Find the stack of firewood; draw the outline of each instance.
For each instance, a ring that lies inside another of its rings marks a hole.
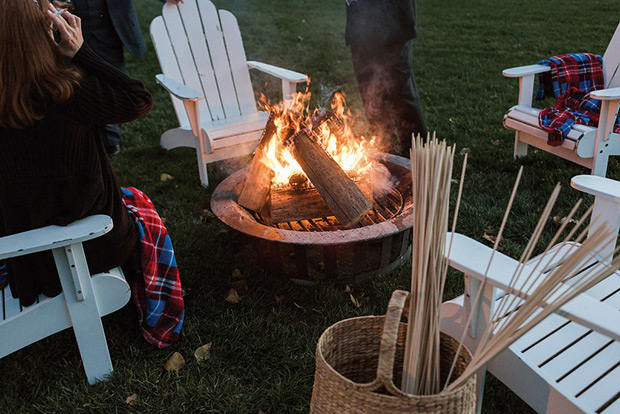
[[[289,129],[279,132],[275,122],[276,117],[272,111],[268,120],[253,158],[237,201],[239,205],[253,211],[268,215],[273,223],[288,222],[334,215],[343,227],[350,228],[359,222],[371,209],[372,192],[369,179],[345,172],[341,167],[326,151],[320,143],[319,131],[326,128],[337,137],[341,137],[344,127],[342,121],[332,112],[325,112],[308,120],[299,130]],[[284,145],[289,147],[291,153],[302,169],[304,174],[292,174],[287,185],[272,184],[274,173],[268,161],[266,151],[271,139],[279,139]]]

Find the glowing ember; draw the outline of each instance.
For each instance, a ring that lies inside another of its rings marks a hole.
[[[308,107],[311,94],[307,93],[297,93],[291,105],[287,107],[283,102],[273,106],[263,102],[264,110],[271,112],[277,129],[267,146],[263,162],[274,171],[273,184],[281,184],[288,183],[291,175],[305,175],[284,140],[301,129],[313,125],[313,121],[320,117],[320,110],[314,110],[310,115]],[[329,123],[324,122],[312,130],[316,138],[326,151],[340,166],[343,170],[351,175],[363,174],[371,168],[372,162],[367,155],[374,142],[369,142],[362,136],[355,136],[352,130],[353,118],[350,111],[346,106],[344,93],[336,93],[331,104],[332,111],[344,124],[342,130],[336,133],[330,129]]]

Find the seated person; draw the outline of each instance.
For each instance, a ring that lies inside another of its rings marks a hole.
[[[135,303],[144,302],[144,281],[139,280],[144,270],[138,224],[123,202],[123,193],[106,154],[102,133],[104,124],[128,122],[147,114],[153,107],[153,98],[140,81],[132,79],[100,58],[83,42],[80,19],[67,11],[55,15],[57,9],[46,0],[14,0],[10,6],[0,8],[0,87],[0,237],[49,225],[66,225],[78,219],[97,214],[112,216],[114,227],[107,235],[83,243],[90,271],[94,274],[122,265],[131,287]],[[7,261],[8,280],[13,294],[25,306],[32,304],[41,293],[52,297],[62,291],[50,251]],[[179,329],[182,322],[183,306],[177,272],[172,275],[177,285],[172,295]],[[175,330],[177,335],[154,344],[165,346],[168,339],[176,340],[179,333]],[[57,30],[58,43],[54,42],[53,30]],[[64,64],[66,58],[71,61],[70,67]]]

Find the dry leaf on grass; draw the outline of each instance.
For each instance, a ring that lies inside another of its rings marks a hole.
[[[552,222],[555,226],[559,226],[564,224],[567,219],[567,217],[563,217],[561,218],[558,216],[554,216],[552,220]],[[570,219],[568,223],[573,225],[577,223],[576,220],[572,219]]]
[[[465,147],[461,149],[460,154],[461,155],[470,154],[471,152],[470,148]]]
[[[495,235],[490,235],[485,232],[483,236],[483,239],[490,241],[492,243],[496,243],[497,239],[497,236]],[[504,239],[502,238],[500,238],[499,243],[501,243]]]
[[[242,294],[248,291],[249,289],[247,282],[243,279],[239,280],[237,280],[230,283],[230,286],[235,289],[238,293]]]
[[[212,346],[212,342],[211,342],[199,347],[195,350],[194,355],[198,363],[201,364],[207,361],[210,357],[210,350]]]
[[[234,288],[230,288],[227,293],[226,298],[225,296],[225,301],[231,304],[237,304],[241,302],[241,298],[238,294],[238,293]]]
[[[132,406],[136,404],[138,399],[138,395],[134,393],[135,394],[132,394],[126,398],[125,403]]]
[[[160,181],[162,182],[166,182],[174,179],[174,177],[169,174],[165,173],[162,173],[160,176]]]
[[[500,144],[500,140],[491,140],[491,144],[497,146]]]
[[[185,361],[182,355],[178,352],[174,352],[170,358],[168,359],[164,365],[164,369],[169,372],[172,371],[179,373],[180,369],[184,367],[185,363]]]
[[[361,300],[357,299],[352,293],[349,294],[351,302],[353,303],[356,308],[357,308],[361,307],[362,303]]]

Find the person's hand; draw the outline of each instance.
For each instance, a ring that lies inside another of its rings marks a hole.
[[[81,19],[67,11],[66,11],[59,15],[54,15],[58,10],[55,6],[50,3],[47,12],[49,18],[50,18],[55,29],[59,31],[61,41],[58,44],[59,51],[62,55],[68,58],[73,58],[77,52],[81,47],[83,43],[83,39],[81,27]]]

